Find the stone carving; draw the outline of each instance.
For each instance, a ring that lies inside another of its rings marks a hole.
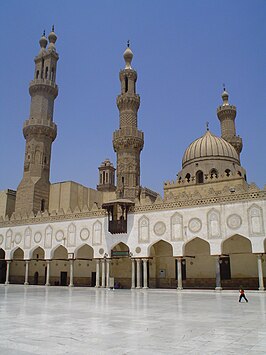
[[[104,254],[104,249],[102,248],[99,249],[99,254],[102,255]]]
[[[35,243],[40,243],[42,239],[42,234],[40,232],[36,232],[34,236],[34,239]]]
[[[193,218],[189,221],[188,226],[189,230],[194,233],[196,233],[200,231],[202,227],[202,223],[200,219],[196,218]]]
[[[60,231],[57,231],[55,237],[58,242],[61,242],[64,238],[64,232],[62,230],[58,230]]]
[[[26,249],[30,249],[31,247],[31,245],[32,231],[30,227],[27,227],[24,234],[24,248]]]
[[[179,213],[175,213],[171,218],[171,239],[172,241],[177,240],[182,240],[183,238],[183,217]]]
[[[220,218],[220,213],[214,209],[213,209],[209,211],[207,217],[208,225],[208,237],[211,238],[217,238],[221,237]]]
[[[141,248],[140,247],[136,247],[135,252],[136,250],[137,255],[138,254],[141,252]]]
[[[67,243],[68,247],[75,247],[76,245],[76,226],[72,223],[71,223],[68,228],[68,232]]]
[[[80,239],[84,241],[88,239],[90,235],[90,233],[88,229],[87,228],[83,228],[80,232]]]
[[[254,205],[251,206],[248,211],[249,229],[250,236],[261,236],[265,235],[264,227],[263,222],[263,214],[262,209],[258,206],[254,204]]]
[[[9,229],[6,233],[5,249],[7,250],[11,249],[12,241],[12,237],[13,233],[11,229]]]
[[[102,244],[102,223],[100,221],[96,221],[93,225],[92,243],[94,245],[98,245]]]
[[[142,216],[139,220],[138,227],[139,243],[148,243],[149,241],[149,220],[146,216]]]
[[[49,224],[45,230],[45,234],[44,247],[47,248],[51,248],[52,246],[52,238],[53,230],[51,226]]]
[[[162,236],[165,232],[166,230],[166,226],[164,222],[160,221],[155,224],[153,229],[155,234],[158,236]]]
[[[2,245],[4,238],[4,236],[2,235],[0,235],[0,245]]]
[[[227,226],[232,229],[237,229],[241,226],[242,222],[242,220],[240,216],[236,214],[234,214],[230,215],[227,219]]]
[[[17,233],[15,236],[14,240],[16,244],[20,244],[22,239],[22,237],[20,233]]]

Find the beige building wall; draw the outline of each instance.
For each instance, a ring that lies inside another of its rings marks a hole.
[[[5,217],[7,214],[10,218],[15,209],[16,193],[16,191],[8,189],[6,190],[0,191],[0,217]]]

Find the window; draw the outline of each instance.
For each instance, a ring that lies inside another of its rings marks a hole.
[[[36,79],[40,78],[39,77],[39,70],[37,70],[36,73]]]
[[[231,172],[230,169],[226,169],[225,172],[226,176],[229,177]]]
[[[198,172],[197,170],[196,177],[196,183],[198,184],[202,184],[203,182],[203,172],[199,170]]]
[[[190,181],[191,176],[188,172],[185,177],[187,181],[187,182],[191,182]]]
[[[48,77],[48,67],[46,67],[45,72],[45,79],[49,78]]]
[[[218,171],[216,169],[212,169],[210,172],[210,175],[211,179],[214,178],[218,178]]]
[[[128,90],[128,78],[126,75],[125,80],[125,92],[129,91]]]
[[[41,212],[44,212],[45,210],[45,201],[43,198],[41,201]]]

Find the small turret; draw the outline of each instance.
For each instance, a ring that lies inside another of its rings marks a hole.
[[[99,183],[97,186],[97,190],[100,191],[109,192],[114,191],[116,190],[115,183],[115,169],[113,165],[109,159],[105,159],[104,163],[103,161],[102,163],[98,169],[99,169]]]

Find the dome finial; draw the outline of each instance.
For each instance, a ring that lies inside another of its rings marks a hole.
[[[130,40],[128,40],[127,42],[127,46],[129,49],[130,45]]]
[[[127,43],[127,47],[123,55],[124,57],[125,63],[126,61],[126,65],[125,69],[132,69],[131,65],[132,57],[133,59],[133,54],[129,46],[130,45],[130,41],[128,39]]]
[[[46,37],[45,35],[45,31],[44,29],[42,37],[40,38],[39,42],[41,49],[40,53],[44,52],[42,51],[45,50],[46,47],[48,42]]]
[[[223,92],[221,96],[222,96],[223,103],[223,107],[225,105],[229,105],[228,101],[229,95],[227,91],[226,90],[224,82],[223,85]]]
[[[209,122],[207,120],[206,125],[206,131],[209,131]]]

